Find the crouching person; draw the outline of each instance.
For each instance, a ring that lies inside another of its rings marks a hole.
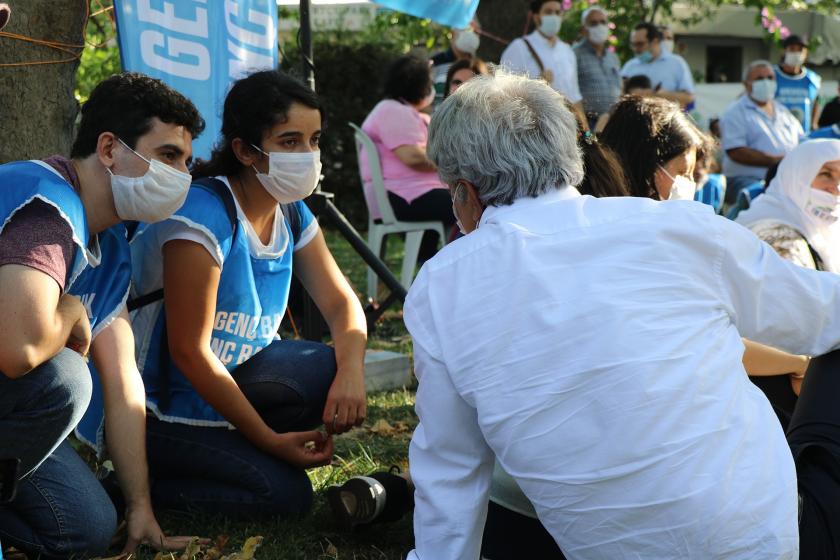
[[[191,102],[159,81],[140,74],[125,73],[109,78],[96,87],[82,110],[81,125],[69,159],[55,155],[43,161],[23,161],[0,165],[0,310],[0,459],[20,460],[17,496],[9,503],[0,505],[0,541],[41,558],[94,557],[106,552],[118,523],[116,509],[90,469],[65,439],[87,411],[94,432],[91,439],[106,443],[125,497],[129,552],[141,543],[174,548],[185,543],[183,539],[165,539],[151,509],[145,453],[145,413],[143,385],[134,360],[133,337],[124,307],[130,278],[130,256],[124,220],[156,221],[167,217],[182,204],[191,180],[185,169],[191,154],[191,140],[203,129],[203,122]],[[93,376],[86,363],[89,351],[99,375]],[[100,398],[88,408],[92,392]]]

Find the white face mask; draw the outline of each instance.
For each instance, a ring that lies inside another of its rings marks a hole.
[[[609,37],[610,31],[607,25],[601,24],[592,27],[588,27],[588,37],[590,41],[594,44],[600,45],[605,43]]]
[[[561,15],[543,15],[541,19],[539,30],[544,36],[551,37],[556,36],[561,27],[562,19]]]
[[[471,29],[467,29],[459,32],[454,41],[454,47],[458,50],[462,52],[474,55],[478,49],[480,44],[480,37]]]
[[[840,212],[840,200],[834,195],[828,192],[811,187],[809,200],[806,206],[806,211],[819,220],[827,225],[832,225],[837,222]]]
[[[669,54],[673,53],[674,47],[674,41],[672,40],[662,40],[660,43],[661,50],[664,52]]]
[[[750,95],[755,101],[763,103],[769,101],[774,97],[776,89],[776,84],[775,80],[769,79],[760,79],[752,82],[751,95]]]
[[[803,52],[795,52],[789,51],[785,52],[784,59],[784,63],[786,66],[795,67],[802,66],[806,59],[806,54]]]
[[[663,173],[672,179],[671,189],[667,200],[694,200],[695,193],[697,189],[695,182],[687,177],[680,175],[676,177],[671,176],[662,166],[659,166]]]
[[[139,177],[128,177],[114,174],[110,169],[106,168],[109,173],[112,193],[117,214],[121,219],[153,223],[167,219],[180,208],[186,198],[192,179],[190,174],[182,172],[155,159],[149,160],[142,156],[119,139],[120,143],[141,159],[149,164],[149,168],[145,174]]]
[[[320,151],[300,153],[274,152],[268,153],[252,144],[254,148],[269,157],[269,170],[268,174],[261,173],[252,165],[256,173],[256,177],[264,188],[278,203],[287,204],[304,199],[314,191],[318,183],[322,167],[320,159]]]

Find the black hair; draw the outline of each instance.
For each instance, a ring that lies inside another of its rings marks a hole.
[[[646,98],[630,95],[621,98],[611,111],[609,120],[600,136],[602,141],[614,151],[623,163],[632,196],[660,199],[654,179],[657,168],[693,147],[706,153],[711,150],[710,141],[681,109],[677,104],[661,98]]]
[[[190,100],[161,81],[140,73],[124,72],[105,79],[96,86],[81,110],[81,122],[70,154],[72,158],[84,158],[95,153],[99,137],[104,132],[111,132],[133,149],[139,138],[150,131],[153,125],[152,119],[156,117],[164,123],[184,126],[195,139],[204,129],[205,123],[196,108]]]
[[[648,22],[643,22],[636,25],[633,30],[645,29],[648,41],[661,40],[663,35],[659,27],[652,23]]]
[[[482,60],[472,56],[471,58],[458,60],[451,64],[447,72],[443,93],[445,98],[449,96],[450,89],[455,73],[461,70],[468,69],[472,71],[476,75],[488,75],[489,71],[487,66]]]
[[[266,70],[253,73],[235,82],[226,96],[224,104],[221,135],[213,150],[209,161],[198,160],[192,170],[193,178],[237,174],[242,167],[233,150],[232,141],[237,138],[250,145],[260,146],[266,132],[279,123],[285,122],[290,108],[295,103],[299,103],[307,107],[318,110],[324,120],[324,109],[317,95],[301,81],[278,70]]]
[[[429,95],[433,87],[433,82],[429,63],[427,59],[414,55],[405,55],[393,61],[386,70],[384,85],[384,97],[413,104],[419,102]]]
[[[624,83],[624,92],[627,93],[634,89],[652,89],[652,83],[649,77],[645,75],[635,75],[626,79]]]

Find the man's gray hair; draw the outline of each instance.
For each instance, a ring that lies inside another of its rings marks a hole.
[[[437,165],[440,179],[450,187],[463,179],[476,186],[481,203],[495,206],[508,205],[520,198],[536,196],[567,185],[577,186],[583,178],[583,163],[578,141],[577,119],[567,107],[565,99],[544,82],[497,71],[496,76],[476,76],[443,102],[435,112],[430,124],[427,151],[428,157]]]
[[[742,77],[742,82],[746,82],[749,76],[753,69],[760,67],[767,67],[773,70],[773,65],[770,61],[763,59],[760,59],[753,61],[744,69]]]
[[[598,5],[593,5],[588,8],[582,12],[581,17],[581,25],[585,27],[586,20],[590,14],[596,11],[602,13],[606,18],[610,17],[605,9]]]

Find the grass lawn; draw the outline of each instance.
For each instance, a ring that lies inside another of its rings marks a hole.
[[[260,535],[265,539],[256,554],[258,560],[278,559],[389,560],[403,559],[412,547],[413,535],[410,516],[398,523],[380,526],[362,532],[348,533],[340,531],[332,519],[324,495],[325,487],[356,475],[366,474],[395,465],[406,468],[408,443],[417,421],[414,411],[414,390],[409,389],[371,394],[368,398],[368,420],[364,426],[337,437],[335,459],[332,465],[308,471],[316,493],[313,511],[301,519],[242,521],[226,518],[223,512],[213,515],[158,513],[159,520],[166,533],[176,535],[195,535],[214,539],[221,534],[230,537],[225,552],[237,551],[248,537]],[[401,308],[386,312],[369,342],[369,347],[411,354],[411,343],[403,324]],[[350,279],[358,294],[365,291],[365,265],[341,236],[328,230],[327,241],[340,267]],[[389,244],[388,263],[392,270],[399,270],[402,256],[402,242],[393,238]],[[155,556],[149,550],[141,550],[138,559],[150,559]],[[174,559],[183,560],[176,553]]]

